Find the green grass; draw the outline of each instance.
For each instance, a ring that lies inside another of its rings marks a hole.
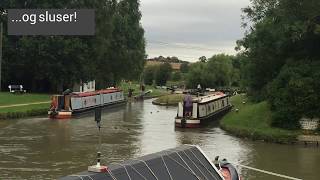
[[[184,96],[183,94],[172,94],[168,95],[162,96],[153,101],[154,104],[165,105],[178,105],[179,102],[183,100]]]
[[[242,95],[238,95],[233,97],[232,97],[231,101],[234,106],[233,111],[224,116],[220,122],[221,128],[229,132],[238,136],[252,138],[250,139],[282,143],[288,143],[296,141],[296,137],[299,135],[299,131],[293,131],[276,128],[271,126],[271,121],[272,113],[267,102],[263,102],[257,103],[248,102],[246,96]],[[234,111],[239,108],[238,112]],[[245,100],[245,104],[241,103]]]
[[[40,102],[50,101],[50,95],[46,94],[27,94],[29,93],[23,94],[14,94],[7,92],[0,92],[0,106],[6,105],[21,104],[29,103]]]
[[[125,82],[121,82],[119,86],[120,89],[124,91],[124,93],[127,97],[128,93],[129,88],[134,89],[133,94],[133,96],[139,95],[140,93],[140,87],[139,83],[135,82],[133,82],[130,84]],[[156,97],[168,94],[169,92],[163,89],[156,89],[155,87],[148,85],[146,85],[145,90],[152,90],[152,93],[148,94],[147,97]]]
[[[0,108],[0,113],[4,113],[19,112],[27,112],[31,110],[40,110],[38,109],[42,110],[44,109],[48,110],[50,106],[50,103],[46,103],[44,104],[38,104],[22,106],[12,107]]]
[[[0,119],[10,119],[26,117],[39,115],[46,114],[47,110],[49,109],[50,103],[44,103],[42,104],[35,104],[19,106],[7,107],[0,107]],[[1,92],[0,95],[0,106],[7,106],[21,104],[25,104],[50,101],[50,95],[46,94],[14,94],[6,92]]]

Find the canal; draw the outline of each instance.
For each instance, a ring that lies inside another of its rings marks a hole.
[[[200,129],[192,129],[178,130],[174,128],[173,119],[176,114],[176,107],[161,107],[152,105],[151,100],[147,100],[143,102],[135,102],[103,110],[101,135],[102,139],[101,151],[103,155],[103,163],[112,163],[178,146],[182,144],[192,144],[199,145],[212,159],[217,155],[224,157],[233,162],[283,174],[304,179],[314,180],[319,179],[320,148],[274,144],[244,140],[230,135],[218,127],[216,123]],[[52,179],[86,170],[88,165],[94,164],[98,145],[98,132],[91,113],[71,120],[51,120],[47,118],[35,118],[20,120],[0,121],[0,179]],[[244,179],[281,179],[276,177],[263,174],[244,169],[240,169]]]

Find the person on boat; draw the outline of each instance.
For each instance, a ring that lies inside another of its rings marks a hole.
[[[197,94],[198,98],[201,92],[202,91],[201,86],[199,83],[197,86]]]
[[[184,102],[185,116],[191,116],[192,108],[192,96],[188,93],[184,98]]]

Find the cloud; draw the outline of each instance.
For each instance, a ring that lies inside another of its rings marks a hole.
[[[167,56],[179,56],[183,59],[193,61],[202,55],[211,56],[217,53],[222,53],[235,54],[234,48],[236,40],[241,39],[243,36],[244,31],[241,27],[241,8],[245,7],[249,5],[249,0],[141,0],[142,24],[146,32],[145,36],[147,40],[147,54],[151,57],[162,55]],[[204,49],[199,48],[195,50],[193,49],[185,49],[175,45],[175,44],[180,43],[190,46],[203,47]],[[167,45],[161,45],[153,42],[158,41],[167,42]]]

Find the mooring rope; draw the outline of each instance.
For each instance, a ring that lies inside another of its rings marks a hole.
[[[235,163],[231,163],[231,164],[242,167],[248,169],[259,172],[275,176],[288,179],[295,180],[301,180],[303,179],[288,176],[286,175],[276,173],[264,170],[256,168],[255,168],[248,166]]]
[[[236,163],[227,161],[229,162],[229,163],[233,165],[242,167],[243,168],[255,171],[262,173],[264,173],[270,175],[279,177],[287,179],[296,180],[302,180],[301,178],[297,178],[281,174],[269,171],[256,168],[244,165],[243,165]],[[207,150],[206,152],[208,152]]]

